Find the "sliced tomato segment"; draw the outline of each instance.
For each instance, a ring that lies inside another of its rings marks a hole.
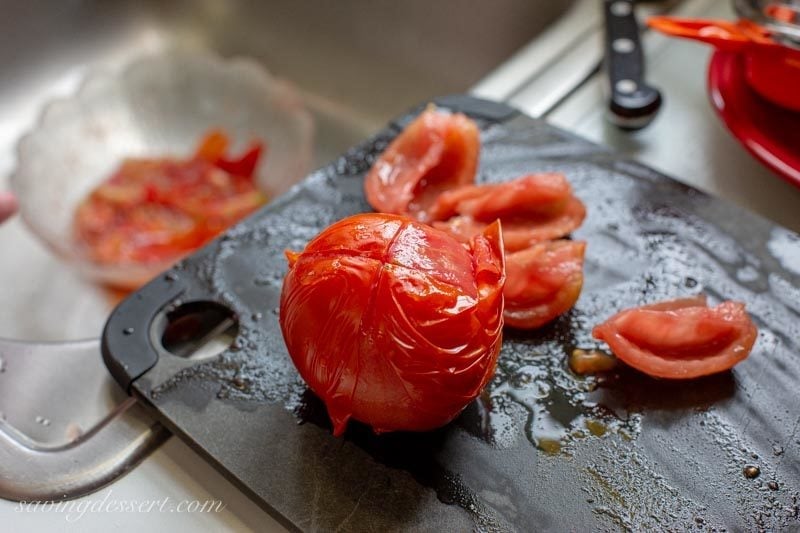
[[[583,281],[582,268],[585,244],[566,242],[539,244],[566,236],[581,225],[586,215],[585,206],[573,193],[569,183],[562,173],[529,174],[505,183],[474,185],[479,143],[478,127],[464,116],[440,113],[431,107],[414,120],[389,146],[367,175],[365,185],[366,197],[374,209],[387,213],[408,214],[445,232],[466,245],[485,233],[490,225],[500,220],[505,251],[508,255],[505,319],[509,325],[524,328],[538,327],[552,320],[572,307],[579,296]]]
[[[504,290],[505,306],[504,316],[506,325],[527,329],[539,327],[553,320],[573,307],[580,294],[583,282],[583,262],[586,243],[565,240],[535,244],[531,248],[506,255],[506,282]]]
[[[537,243],[549,240],[558,239],[567,235],[579,227],[585,218],[586,212],[584,204],[573,195],[567,201],[562,210],[556,215],[501,218],[505,249],[510,252],[523,250]],[[468,242],[473,236],[481,234],[484,230],[487,224],[469,216],[465,215],[454,217],[446,221],[433,221],[433,226],[449,233],[462,242]]]
[[[473,183],[477,167],[479,147],[479,132],[475,122],[459,112],[453,114],[438,110],[432,104],[401,132],[386,149],[365,178],[365,192],[367,200],[376,211],[387,213],[409,215],[423,221],[427,220],[427,209],[433,204],[440,193],[450,188]]]
[[[571,187],[563,174],[553,173],[527,175],[505,183],[462,186],[458,188],[446,191],[439,195],[429,212],[430,220],[446,220],[457,215],[467,215],[478,221],[491,222],[497,219],[522,218],[540,219],[559,215],[564,209],[572,194]]]
[[[729,301],[724,302],[715,307],[709,307],[704,296],[667,301],[622,311],[594,328],[593,336],[607,343],[616,356],[631,366],[647,374],[657,377],[675,379],[688,379],[716,373],[729,369],[748,356],[756,340],[757,330],[746,311],[744,303]]]

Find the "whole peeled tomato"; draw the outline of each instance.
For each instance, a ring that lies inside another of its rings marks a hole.
[[[377,433],[400,430],[424,431],[440,427],[455,418],[466,405],[476,397],[492,377],[501,344],[504,272],[503,246],[499,223],[490,226],[464,246],[444,232],[402,216],[373,213],[353,216],[332,225],[310,242],[302,253],[287,252],[289,270],[284,281],[280,305],[280,322],[287,349],[302,377],[326,405],[336,435],[342,435],[350,418],[368,423]]]

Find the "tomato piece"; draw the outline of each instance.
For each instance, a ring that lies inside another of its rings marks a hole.
[[[506,255],[506,282],[504,290],[505,306],[504,316],[506,325],[528,329],[540,327],[564,313],[573,307],[580,294],[583,282],[583,262],[586,242],[560,240],[537,244],[528,249],[512,253]]]
[[[423,221],[428,219],[426,211],[435,201],[440,193],[453,187],[473,183],[477,169],[479,146],[479,131],[474,121],[460,113],[451,114],[429,106],[394,139],[373,166],[365,178],[365,195],[371,206],[378,212],[409,215]]]
[[[512,252],[526,249],[537,243],[560,238],[566,236],[581,225],[586,215],[586,208],[580,200],[573,196],[569,199],[561,212],[556,216],[550,216],[523,218],[501,218],[504,241],[506,251]],[[487,223],[476,220],[470,216],[457,216],[445,221],[436,221],[431,224],[437,228],[447,232],[460,241],[466,242],[474,236],[481,233],[486,228]]]
[[[463,242],[482,232],[488,223],[497,219],[501,219],[506,251],[524,250],[539,242],[562,238],[580,226],[585,218],[586,212],[584,204],[572,194],[571,186],[562,174],[549,173],[527,175],[505,183],[464,186],[442,193],[430,209],[429,214],[434,226],[447,232]]]
[[[511,181],[497,184],[469,185],[446,191],[440,194],[431,208],[429,215],[432,220],[446,220],[457,215],[467,215],[478,221],[491,222],[497,219],[521,218],[542,219],[556,216],[563,212],[572,194],[571,187],[563,174],[552,173],[526,175]]]
[[[75,222],[79,240],[87,247],[92,259],[100,264],[119,263],[145,263],[156,262],[195,248],[207,240],[191,218],[171,209],[156,205],[142,205],[123,214],[112,205],[106,204],[94,204],[90,202],[78,208]]]
[[[501,343],[504,271],[502,241],[499,225],[492,225],[466,247],[438,230],[405,217],[385,214],[366,214],[349,217],[327,228],[300,253],[288,252],[289,268],[283,286],[280,302],[280,324],[289,353],[302,377],[326,405],[336,435],[342,435],[350,418],[370,424],[377,433],[399,430],[425,431],[446,424],[480,393],[493,374]]]
[[[757,329],[745,310],[745,304],[728,300],[715,307],[709,307],[703,295],[696,297],[673,300],[622,311],[594,328],[592,336],[606,342],[617,357],[633,367],[651,376],[674,379],[688,379],[716,373],[729,369],[748,356],[756,340]]]

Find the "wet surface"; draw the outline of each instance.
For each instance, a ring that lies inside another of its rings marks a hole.
[[[495,379],[453,424],[432,433],[374,435],[367,427],[354,423],[343,439],[333,439],[323,405],[307,391],[287,355],[277,323],[278,294],[286,265],[282,250],[299,248],[331,222],[350,214],[369,210],[360,191],[363,174],[394,133],[391,129],[318,172],[269,207],[247,220],[171,274],[191,292],[228,305],[238,314],[240,335],[231,348],[214,359],[188,364],[165,357],[133,386],[177,432],[216,461],[265,505],[302,529],[452,528],[462,524],[478,530],[667,529],[708,531],[799,528],[800,454],[800,278],[800,242],[794,234],[720,202],[538,122],[520,116],[503,125],[482,124],[481,181],[499,181],[535,171],[564,171],[589,211],[587,222],[574,236],[588,241],[585,290],[574,310],[537,332],[507,330]],[[580,376],[568,366],[573,351],[603,349],[590,335],[591,327],[623,308],[705,291],[713,304],[725,298],[744,301],[761,331],[752,356],[730,372],[688,382],[654,380],[621,365],[599,374]]]

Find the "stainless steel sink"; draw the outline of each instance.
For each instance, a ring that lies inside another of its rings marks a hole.
[[[323,164],[407,108],[434,96],[466,91],[566,13],[577,21],[594,1],[541,0],[453,1],[279,1],[236,0],[134,1],[69,0],[62,2],[5,2],[0,28],[0,189],[14,164],[14,145],[21,134],[32,126],[42,105],[52,97],[72,93],[88,70],[117,69],[139,55],[169,48],[207,49],[224,56],[247,56],[258,60],[275,75],[292,81],[301,91],[317,122],[316,163]],[[127,404],[122,409],[117,389],[91,350],[49,346],[42,357],[14,356],[15,364],[0,375],[0,386],[12,384],[27,394],[0,394],[0,436],[22,443],[29,460],[44,448],[72,450],[86,441],[95,424],[119,423],[153,433],[145,444],[157,446],[159,430],[130,415]],[[18,219],[0,226],[0,338],[47,341],[98,337],[106,317],[120,296],[92,285],[67,270],[28,233]],[[560,51],[548,39],[545,54],[529,64],[518,56],[496,95],[503,97]],[[64,487],[64,496],[74,496],[109,481],[104,478],[71,493]],[[75,365],[97,365],[86,372],[65,371]],[[562,38],[562,48],[581,36],[576,34]],[[14,457],[0,453],[0,469]],[[66,431],[74,421],[81,421],[80,431]],[[0,360],[4,350],[16,349],[0,342]],[[488,83],[482,94],[493,95]]]
[[[408,107],[435,96],[466,90],[534,37],[574,3],[569,1],[521,0],[431,2],[422,0],[400,2],[256,1],[71,1],[63,2],[9,2],[0,21],[0,175],[6,176],[13,166],[13,147],[20,134],[30,127],[43,103],[54,96],[71,92],[87,71],[96,68],[118,68],[137,55],[172,47],[212,50],[224,56],[242,55],[256,58],[275,75],[292,81],[301,89],[316,115],[318,130],[316,162],[321,165]],[[0,336],[36,340],[62,340],[97,336],[115,297],[88,285],[66,271],[29,236],[17,221],[0,229],[0,277],[16,280],[0,287]]]

